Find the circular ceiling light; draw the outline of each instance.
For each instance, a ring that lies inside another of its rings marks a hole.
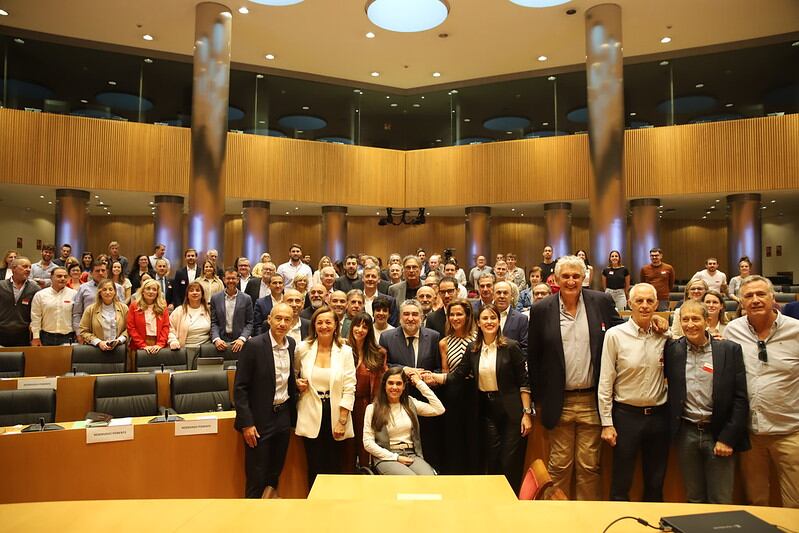
[[[265,59],[268,60],[274,60],[275,58],[275,56],[273,54],[269,53],[265,55]]]
[[[8,16],[9,14],[6,10],[0,9],[0,16]]]
[[[544,55],[541,55],[536,59],[541,62],[547,61],[548,57]]]
[[[285,6],[297,4],[302,2],[304,0],[248,0],[251,2],[262,5],[271,6]]]
[[[150,58],[145,58],[143,61],[148,64],[152,64],[153,62],[154,61]]]
[[[145,34],[141,37],[145,40],[148,41],[153,41],[154,39],[155,38],[151,35],[149,34]]]
[[[524,7],[539,8],[543,8],[552,7],[560,5],[567,3],[572,0],[509,0],[514,4]]]
[[[432,76],[436,78],[441,77],[441,73],[439,72],[433,72]]]
[[[449,6],[446,0],[368,0],[366,7],[366,13],[369,20],[377,26],[390,31],[407,33],[425,31],[437,27],[445,21],[449,12]]]
[[[507,130],[521,130],[530,126],[530,121],[527,117],[517,116],[501,116],[488,119],[484,121],[483,126],[488,129],[498,131],[504,131],[507,133],[514,133]]]
[[[376,71],[374,71],[369,74],[373,77],[379,77],[380,75],[380,73]]]
[[[370,31],[371,32],[367,32],[365,35],[366,38],[371,39],[375,38],[375,34],[374,33]]]
[[[249,9],[245,6],[243,6],[239,8],[238,11],[240,14],[247,14],[249,13]]]
[[[670,37],[666,36],[665,36],[659,41],[663,44],[667,44],[670,43],[672,39]]]

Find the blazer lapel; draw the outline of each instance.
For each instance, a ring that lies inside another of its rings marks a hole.
[[[560,299],[558,295],[553,296],[551,305],[552,309],[548,314],[552,322],[551,327],[554,332],[556,342],[555,345],[559,361],[565,372],[565,357],[560,326]]]
[[[583,300],[588,322],[589,334],[589,347],[591,351],[592,360],[595,359],[594,363],[598,362],[600,354],[596,353],[600,350],[594,350],[597,345],[601,351],[601,346],[597,337],[602,327],[601,318],[600,313],[596,310],[595,301],[589,296],[587,296],[586,291],[582,291],[581,295]]]
[[[710,342],[712,353],[713,375],[713,388],[712,395],[713,405],[716,404],[717,391],[720,391],[722,386],[721,379],[726,362],[726,358],[722,352],[721,346],[719,346],[715,340],[711,337]]]
[[[331,347],[330,363],[329,388],[328,390],[333,391],[333,389],[335,378],[335,374],[334,369],[338,368],[340,365],[341,348],[334,343]]]

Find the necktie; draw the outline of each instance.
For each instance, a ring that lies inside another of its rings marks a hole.
[[[406,337],[407,346],[410,357],[413,362],[415,368],[416,364],[416,355],[413,348],[413,342],[415,337]]]

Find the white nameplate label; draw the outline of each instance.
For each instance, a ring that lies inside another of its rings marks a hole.
[[[439,501],[443,500],[443,495],[439,493],[398,493],[396,497],[397,501]]]
[[[133,440],[134,436],[134,425],[127,425],[125,426],[115,426],[88,428],[86,430],[86,444],[110,442]]]
[[[216,417],[199,419],[176,421],[174,425],[175,427],[175,436],[201,435],[206,434],[218,434],[218,421]]]
[[[28,378],[18,379],[17,384],[17,390],[31,390],[36,389],[57,390],[57,377],[51,377],[49,378]]]

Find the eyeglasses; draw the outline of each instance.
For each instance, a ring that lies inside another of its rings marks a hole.
[[[765,341],[758,340],[758,359],[763,362],[768,362],[768,356],[767,349]]]

